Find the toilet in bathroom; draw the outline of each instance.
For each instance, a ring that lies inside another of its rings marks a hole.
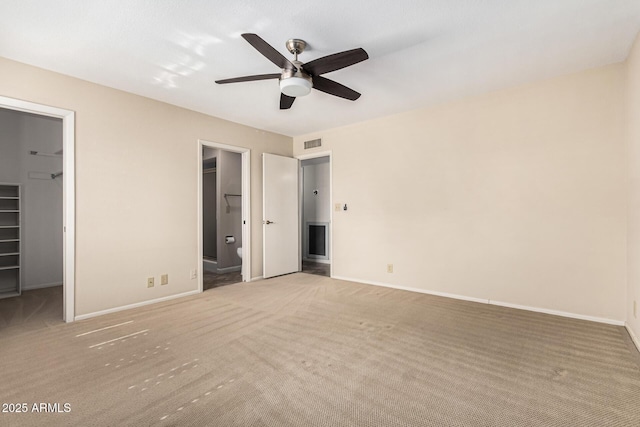
[[[237,254],[242,260],[242,247],[238,247],[237,250]]]

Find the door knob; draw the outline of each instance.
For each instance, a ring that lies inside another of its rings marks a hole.
[[[268,225],[274,223],[272,221],[268,220],[267,219],[264,223]]]

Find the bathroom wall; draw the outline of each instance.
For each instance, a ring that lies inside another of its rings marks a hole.
[[[203,151],[203,164],[209,163],[215,158],[216,173],[203,174],[203,255],[216,257],[217,261],[217,272],[224,272],[230,269],[239,269],[242,263],[237,254],[237,248],[241,247],[242,241],[242,212],[241,197],[229,196],[225,198],[224,194],[241,194],[242,185],[241,164],[241,154],[204,146]],[[225,243],[225,236],[234,236],[236,241],[231,244]]]
[[[211,258],[217,258],[217,181],[216,177],[217,172],[208,172],[203,174],[203,205],[203,256]],[[203,147],[203,170],[216,167],[217,154],[218,150],[208,147]]]
[[[217,253],[218,271],[222,272],[233,267],[240,267],[242,263],[237,254],[237,248],[241,247],[242,233],[242,212],[241,197],[229,196],[225,198],[225,194],[233,194],[240,195],[242,190],[241,161],[241,154],[223,150],[219,150],[217,161],[217,192],[218,196],[217,211],[218,223],[217,234],[218,238]],[[225,236],[235,236],[235,243],[225,244]]]

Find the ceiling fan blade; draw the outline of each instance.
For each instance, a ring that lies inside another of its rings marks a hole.
[[[280,73],[275,73],[271,74],[264,74],[248,76],[233,78],[220,80],[216,80],[215,83],[220,84],[232,83],[252,81],[272,79],[278,78],[282,77]]]
[[[264,56],[280,68],[297,71],[297,68],[285,57],[274,48],[257,35],[250,33],[245,33],[241,36]]]
[[[358,48],[326,56],[309,62],[303,65],[304,70],[311,75],[315,76],[344,68],[356,64],[369,58],[368,54],[362,48]]]
[[[315,76],[312,78],[313,82],[313,88],[332,95],[346,99],[354,101],[358,99],[361,95],[361,94],[341,84],[329,79],[325,78],[321,76]]]
[[[280,102],[280,109],[290,109],[292,105],[295,100],[295,97],[291,97],[281,93]]]

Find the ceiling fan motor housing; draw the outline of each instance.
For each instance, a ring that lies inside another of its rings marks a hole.
[[[299,39],[289,39],[285,44],[288,51],[293,54],[296,55],[296,61],[297,59],[297,55],[303,52],[308,44],[303,40]]]
[[[298,70],[294,72],[293,70],[284,69],[281,76],[279,84],[280,84],[280,89],[283,94],[292,97],[298,97],[308,95],[313,87],[312,77],[303,70],[303,65],[300,61],[294,60],[292,62]]]

